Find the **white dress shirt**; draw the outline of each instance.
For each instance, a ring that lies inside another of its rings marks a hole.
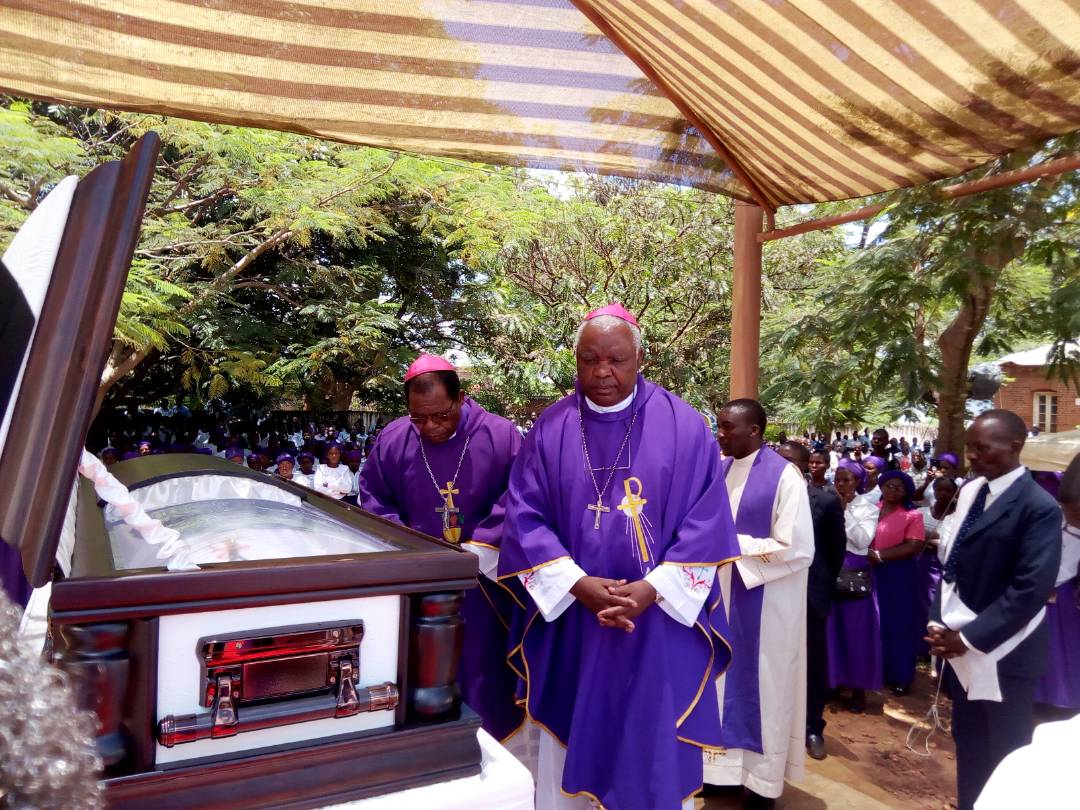
[[[1045,614],[1044,606],[1028,624],[1007,640],[993,649],[985,651],[978,650],[963,634],[962,629],[977,617],[976,613],[962,602],[955,583],[949,583],[941,581],[941,615],[944,626],[957,631],[967,650],[949,661],[969,700],[985,700],[998,702],[1002,700],[996,664],[1014,649],[1038,627]],[[984,485],[988,487],[984,510],[988,510],[1001,494],[1027,473],[1027,468],[1022,465],[1013,470],[989,481],[984,477],[975,478],[962,488],[957,498],[957,506],[950,525],[939,527],[940,559],[947,561],[954,542],[980,490]]]

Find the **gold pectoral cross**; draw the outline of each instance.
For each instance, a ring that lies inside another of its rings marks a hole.
[[[588,510],[594,511],[595,515],[594,524],[594,530],[598,530],[600,527],[600,521],[601,513],[610,512],[610,508],[603,505],[602,497],[598,495],[598,501],[594,504],[589,504],[587,507]]]
[[[452,495],[461,494],[459,490],[454,488],[454,482],[447,482],[445,489],[440,489],[438,493],[444,497],[444,506],[436,508],[436,512],[441,514],[442,518],[444,539],[455,544],[460,541],[461,529],[458,523],[459,508],[455,507]]]

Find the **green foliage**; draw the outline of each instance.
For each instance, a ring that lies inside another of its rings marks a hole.
[[[6,241],[52,183],[68,173],[84,174],[100,162],[120,158],[138,137],[151,128],[162,137],[162,149],[103,384],[119,399],[141,390],[149,397],[185,398],[195,403],[213,398],[317,397],[328,384],[346,404],[357,389],[364,400],[377,404],[396,400],[401,370],[420,348],[440,350],[456,341],[442,325],[462,319],[478,307],[475,273],[471,268],[539,214],[534,207],[517,204],[519,173],[391,154],[282,133],[133,114],[122,115],[6,99],[0,107],[0,230]]]
[[[1075,222],[1080,184],[1074,173],[961,198],[946,199],[939,183],[898,193],[889,199],[883,234],[864,248],[853,250],[826,269],[814,306],[789,324],[768,324],[766,364],[775,371],[764,395],[819,425],[866,421],[877,409],[893,416],[916,407],[941,409],[942,422],[962,419],[968,365],[972,356],[997,357],[1026,341],[1056,342],[1059,374],[1068,377],[1077,373],[1060,349],[1080,333],[1077,309],[1080,278]],[[1010,170],[1077,150],[1073,136],[1050,143],[1038,151],[1013,155],[972,174],[978,177]]]
[[[644,328],[647,376],[683,396],[702,410],[714,409],[727,398],[730,337],[730,290],[734,209],[731,199],[692,190],[649,183],[601,178],[577,179],[565,201],[547,204],[543,217],[504,241],[502,251],[489,262],[491,319],[482,349],[484,388],[494,398],[519,409],[537,399],[569,392],[575,371],[572,348],[575,331],[584,312],[616,300],[636,313]],[[773,249],[765,262],[767,307],[787,299],[786,286],[808,276],[821,258],[834,255],[841,247],[838,234],[817,234]]]

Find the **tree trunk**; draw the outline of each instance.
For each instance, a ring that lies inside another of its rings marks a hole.
[[[308,406],[310,410],[318,412],[329,411],[347,411],[350,405],[356,389],[352,382],[339,380],[332,372],[326,371],[320,376],[308,398]]]
[[[101,377],[93,412],[95,416],[99,412],[109,390],[121,379],[136,368],[153,350],[149,348],[136,350],[114,339],[112,348]]]
[[[1025,240],[1016,238],[990,251],[973,253],[973,259],[989,268],[985,271],[969,270],[970,284],[967,297],[952,322],[939,336],[937,341],[941,357],[941,366],[937,396],[939,426],[936,453],[951,452],[963,460],[966,407],[968,392],[968,368],[975,340],[985,321],[991,305],[998,277],[1005,266],[1024,250]]]

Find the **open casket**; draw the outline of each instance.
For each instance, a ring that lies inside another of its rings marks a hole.
[[[479,719],[460,702],[456,679],[463,627],[458,610],[464,588],[475,587],[476,557],[291,483],[212,457],[197,455],[149,456],[120,463],[111,470],[150,517],[179,532],[198,570],[173,571],[84,478],[71,490],[158,151],[156,135],[149,134],[122,163],[105,164],[76,184],[71,177],[61,202],[47,200],[27,223],[36,268],[3,268],[17,294],[3,301],[4,310],[18,311],[20,362],[5,364],[0,385],[3,425],[0,442],[0,535],[20,552],[26,577],[36,588],[52,581],[49,624],[53,659],[71,675],[80,703],[99,715],[98,747],[105,764],[108,802],[115,807],[316,806],[474,774],[480,768]],[[62,533],[74,544],[69,567],[60,573],[54,564]],[[54,463],[48,476],[30,475],[46,442]]]

